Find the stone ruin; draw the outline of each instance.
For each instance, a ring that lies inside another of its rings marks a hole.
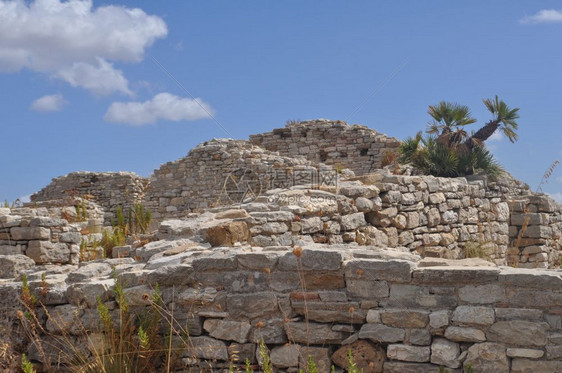
[[[263,338],[276,371],[293,373],[305,368],[308,356],[315,358],[320,372],[345,371],[349,349],[363,372],[438,372],[441,367],[450,372],[467,371],[469,363],[474,372],[562,372],[562,275],[560,268],[562,207],[545,195],[535,193],[509,176],[493,182],[485,177],[441,178],[394,173],[394,168],[381,168],[380,155],[396,149],[398,141],[363,127],[321,120],[290,124],[283,129],[241,140],[211,140],[192,149],[186,157],[160,167],[149,180],[130,173],[74,173],[54,180],[22,208],[0,210],[0,294],[3,298],[0,345],[10,345],[14,354],[26,353],[32,362],[45,363],[45,355],[64,367],[70,358],[54,341],[69,337],[87,355],[89,338],[100,335],[97,321],[97,297],[115,313],[114,273],[124,286],[124,293],[132,309],[141,313],[157,286],[162,290],[163,303],[189,330],[189,347],[183,351],[175,371],[227,371],[231,363],[243,367],[246,357],[259,370],[259,343]],[[158,225],[154,233],[130,239],[126,246],[115,247],[106,260],[82,255],[95,247],[118,205],[130,206],[140,202],[152,209]],[[45,308],[40,317],[47,354],[29,340],[19,319],[23,274]],[[225,180],[238,170],[249,170],[258,177],[259,193],[244,199],[229,191]],[[0,353],[0,366],[10,370],[10,361]],[[317,146],[328,155],[318,155]]]

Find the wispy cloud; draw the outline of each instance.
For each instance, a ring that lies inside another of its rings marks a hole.
[[[562,11],[551,9],[544,9],[539,11],[535,14],[531,16],[526,16],[521,19],[520,23],[526,24],[549,23],[557,23],[562,22]]]
[[[129,95],[128,82],[120,70],[114,68],[112,62],[140,62],[144,57],[145,51],[157,39],[167,36],[167,27],[164,21],[159,17],[147,14],[141,9],[113,5],[94,7],[92,0],[82,0],[64,1],[58,0],[12,1],[0,0],[0,72],[11,73],[25,69],[49,75],[65,81],[73,86],[84,88],[98,94],[108,94],[114,92],[120,92]]]
[[[168,93],[160,93],[150,100],[143,102],[113,102],[104,116],[104,120],[110,122],[128,124],[138,126],[155,123],[160,120],[177,121],[190,121],[209,117],[209,113],[212,114],[213,110],[210,105],[199,99],[182,98]]]
[[[37,99],[30,105],[30,109],[40,112],[54,112],[62,110],[63,106],[67,103],[61,94],[54,94],[52,95],[46,95]]]

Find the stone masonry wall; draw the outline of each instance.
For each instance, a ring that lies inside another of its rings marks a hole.
[[[115,214],[117,206],[121,205],[125,212],[136,203],[142,202],[147,184],[147,180],[132,172],[87,172],[81,171],[72,173],[53,179],[50,184],[30,197],[32,202],[46,201],[60,199],[68,196],[73,197],[91,196],[92,200],[104,208],[106,215],[106,223],[110,224]]]
[[[36,265],[49,264],[78,264],[79,247],[82,237],[79,228],[70,225],[67,220],[53,217],[52,213],[46,208],[24,208],[0,209],[0,248],[0,278],[8,278],[12,277],[21,270],[32,268]],[[75,209],[71,207],[69,211]]]
[[[153,217],[160,220],[164,218],[183,217],[192,212],[220,205],[228,205],[234,203],[241,195],[234,193],[236,189],[234,181],[240,182],[241,187],[245,185],[243,179],[257,181],[252,186],[257,195],[276,187],[300,182],[294,178],[297,174],[310,175],[315,175],[318,167],[303,159],[297,159],[281,156],[253,145],[243,140],[217,139],[200,144],[191,150],[187,156],[178,160],[164,164],[159,169],[155,170],[150,182],[150,187],[146,196],[145,203],[153,212]],[[244,176],[239,171],[249,170],[248,174]]]
[[[442,366],[450,372],[460,372],[470,364],[474,372],[552,373],[562,371],[562,276],[556,271],[487,267],[459,267],[433,266],[429,263],[394,259],[381,260],[376,250],[344,250],[279,247],[266,249],[246,246],[209,251],[192,245],[180,253],[176,248],[145,263],[136,263],[130,258],[87,263],[69,272],[62,270],[46,273],[46,292],[38,293],[43,288],[40,271],[29,276],[31,289],[47,307],[47,315],[39,318],[48,335],[44,336],[46,352],[55,362],[66,363],[70,357],[56,348],[57,336],[68,335],[78,349],[88,352],[88,343],[84,331],[90,333],[89,341],[97,341],[100,335],[96,325],[98,298],[116,315],[112,275],[113,267],[125,287],[124,292],[132,310],[140,313],[147,305],[156,285],[161,289],[165,308],[172,309],[179,325],[188,325],[189,341],[180,352],[179,367],[200,371],[223,372],[232,363],[242,367],[247,357],[257,370],[258,343],[262,338],[270,352],[271,360],[277,372],[293,372],[305,367],[309,355],[315,359],[321,372],[329,372],[332,363],[338,372],[347,367],[347,351],[351,351],[359,368],[366,372],[405,373],[437,373]],[[21,306],[17,300],[21,291],[21,281],[0,280],[0,295],[4,300],[3,309],[11,318]],[[32,361],[44,361],[43,355],[31,344],[20,341],[13,345],[23,350]],[[17,338],[17,330],[2,337]]]
[[[520,267],[529,268],[555,266],[560,265],[560,254],[562,254],[562,206],[546,195],[532,195],[524,197],[515,198],[510,202],[511,216],[509,232],[510,238],[509,263],[516,263]]]
[[[382,167],[382,159],[386,151],[396,152],[400,142],[396,139],[385,135],[362,125],[349,125],[343,121],[332,121],[319,119],[315,120],[291,123],[284,128],[275,129],[271,132],[250,136],[250,142],[270,151],[276,151],[285,156],[296,157],[303,157],[315,163],[321,163],[350,169],[358,175],[366,174]]]

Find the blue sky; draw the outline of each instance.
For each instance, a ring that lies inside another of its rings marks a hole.
[[[425,128],[429,120],[427,106],[443,100],[469,105],[478,121],[474,130],[491,118],[480,100],[498,95],[511,106],[520,108],[519,142],[512,144],[501,136],[487,144],[508,171],[535,189],[549,166],[562,155],[562,4],[558,1],[480,1],[462,2],[440,1],[137,1],[0,1],[0,83],[2,88],[0,137],[3,160],[0,164],[0,200],[10,200],[36,192],[53,178],[76,170],[107,171],[129,170],[148,177],[160,164],[185,156],[192,147],[210,138],[233,137],[238,138],[284,126],[288,119],[329,118],[363,124],[401,140]],[[562,201],[562,166],[558,167],[543,189]],[[207,117],[210,112],[220,124]]]

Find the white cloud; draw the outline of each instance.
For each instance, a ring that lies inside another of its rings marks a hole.
[[[165,37],[167,33],[166,24],[160,17],[149,15],[139,8],[132,9],[113,5],[94,8],[91,0],[71,0],[63,2],[59,0],[36,0],[30,3],[23,0],[6,1],[0,0],[0,72],[15,72],[25,69],[48,74],[62,79],[73,85],[85,88],[99,94],[104,94],[114,91],[130,94],[127,81],[119,70],[114,69],[109,61],[138,62],[143,59],[145,51],[156,39]],[[85,77],[78,77],[81,72],[86,72]],[[117,78],[118,82],[111,82]]]
[[[37,99],[30,105],[30,109],[40,112],[53,112],[62,110],[63,106],[67,103],[61,94],[54,94],[52,95],[46,95]]]
[[[122,123],[140,126],[140,125],[151,124],[155,123],[160,120],[178,121],[187,120],[193,120],[207,118],[209,113],[213,114],[213,110],[210,105],[198,99],[194,100],[189,98],[183,98],[167,93],[160,93],[150,100],[143,102],[113,102],[105,114],[104,119],[109,122]]]
[[[558,193],[546,193],[549,194],[554,200],[558,201],[557,202],[562,204],[562,193],[560,192],[556,192]]]
[[[107,95],[113,92],[120,92],[132,96],[132,92],[128,87],[128,80],[123,76],[122,71],[114,69],[111,64],[100,58],[97,67],[86,63],[78,62],[67,68],[60,69],[55,75],[64,80],[74,87],[82,87],[92,92],[97,95]]]
[[[553,23],[562,22],[562,11],[558,11],[553,9],[544,9],[539,11],[535,14],[531,16],[526,16],[520,20],[520,23],[528,24],[529,23]]]

